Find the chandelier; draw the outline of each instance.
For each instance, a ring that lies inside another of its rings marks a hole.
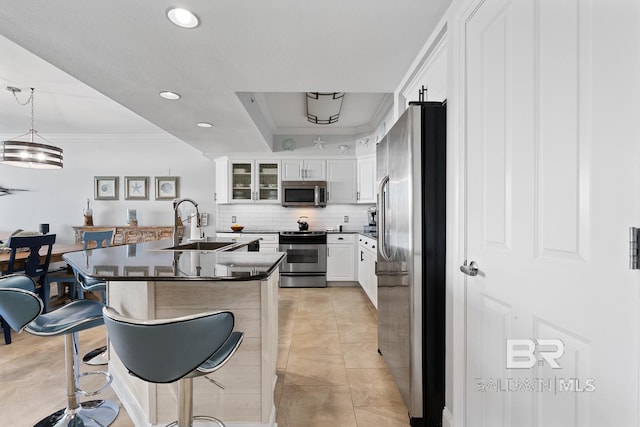
[[[9,86],[5,88],[13,93],[15,100],[21,105],[26,105],[31,104],[31,127],[29,131],[11,140],[3,141],[0,146],[0,163],[13,166],[38,169],[58,169],[63,167],[63,150],[53,145],[38,134],[34,127],[34,88],[31,88],[31,93],[29,98],[23,103],[20,102],[16,94],[23,90],[15,87]],[[29,141],[22,141],[18,139],[28,135]],[[45,143],[37,142],[36,137],[44,141]]]

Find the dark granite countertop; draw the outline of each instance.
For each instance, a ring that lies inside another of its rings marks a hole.
[[[71,252],[63,255],[64,260],[79,270],[81,274],[96,279],[114,281],[177,281],[186,280],[207,281],[230,280],[262,280],[270,276],[279,266],[285,257],[285,253],[211,250],[192,250],[170,249],[174,244],[170,239],[152,242],[129,244],[85,251]],[[252,242],[240,244],[223,239],[208,238],[205,242],[226,242],[238,249]]]
[[[226,229],[228,230],[217,230],[216,233],[223,233],[244,234],[277,234],[281,231],[275,230],[256,230],[244,229],[241,231],[234,231],[230,229]]]
[[[239,232],[234,232],[230,230],[219,230],[215,233],[222,233],[245,234],[277,234],[281,231],[267,230],[243,230]],[[377,234],[375,233],[353,230],[345,230],[341,231],[333,230],[325,230],[329,234],[359,234],[370,238],[377,239]],[[284,231],[296,231],[293,229],[291,230],[281,230]]]

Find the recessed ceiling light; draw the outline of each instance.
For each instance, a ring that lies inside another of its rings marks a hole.
[[[196,126],[203,128],[210,128],[214,126],[210,123],[206,122],[200,122],[196,124],[198,125]]]
[[[175,100],[180,99],[181,95],[175,92],[169,91],[163,91],[158,94],[161,96],[161,97],[169,100]]]
[[[185,28],[196,28],[199,24],[199,20],[197,16],[188,10],[181,8],[175,7],[167,10],[167,16],[171,22],[178,26]]]

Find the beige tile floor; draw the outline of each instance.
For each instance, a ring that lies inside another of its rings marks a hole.
[[[331,287],[320,289],[280,289],[279,314],[279,352],[275,398],[278,427],[362,427],[366,426],[409,427],[406,408],[384,362],[377,352],[376,313],[366,296],[359,287]],[[9,345],[0,344],[0,426],[31,426],[45,416],[64,406],[65,396],[63,351],[64,346],[62,337],[45,338],[13,333],[13,343]],[[104,343],[104,326],[80,333],[80,355]],[[123,407],[112,427],[134,426]],[[109,389],[98,397],[117,400],[113,390]],[[82,385],[89,388],[93,385],[88,382]]]
[[[407,410],[382,358],[377,351],[377,328],[376,311],[360,287],[331,287],[319,289],[308,288],[292,289],[280,289],[279,314],[279,352],[275,400],[277,411],[277,422],[279,427],[363,427],[367,426],[404,427],[409,426]]]

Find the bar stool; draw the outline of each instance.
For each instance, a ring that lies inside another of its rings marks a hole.
[[[107,303],[106,296],[106,282],[102,280],[96,279],[88,278],[80,274],[76,268],[72,267],[77,285],[77,294],[80,299],[84,298],[84,291],[95,292],[100,292],[105,304]],[[95,249],[110,247],[113,238],[114,230],[111,230],[87,232],[83,232],[83,250],[88,250],[90,243],[95,242]],[[83,362],[88,365],[96,366],[101,365],[106,365],[108,362],[107,346],[103,346],[90,351],[83,356]]]
[[[237,350],[243,339],[243,332],[233,332],[234,322],[234,314],[228,311],[216,311],[169,319],[149,320],[145,321],[123,317],[114,308],[106,307],[102,311],[110,342],[120,360],[132,375],[150,383],[165,383],[178,382],[178,420],[167,426],[188,427],[192,426],[194,420],[215,422],[218,426],[225,427],[221,420],[210,416],[193,416],[193,378],[214,372],[224,366]],[[214,384],[223,387],[212,379],[205,377]]]
[[[79,386],[79,361],[77,349],[77,336],[80,331],[104,324],[101,310],[104,304],[90,300],[77,300],[51,312],[43,314],[44,304],[35,292],[35,286],[32,279],[22,274],[17,274],[0,278],[0,313],[11,328],[19,332],[24,329],[31,334],[43,337],[65,335],[65,356],[67,395],[67,407],[53,413],[37,423],[35,427],[56,426],[87,426],[105,427],[111,424],[118,415],[119,407],[116,402],[105,400],[98,400],[79,402],[80,394],[91,395],[96,394],[83,392]],[[108,380],[103,389],[110,384],[112,378],[108,375]]]

